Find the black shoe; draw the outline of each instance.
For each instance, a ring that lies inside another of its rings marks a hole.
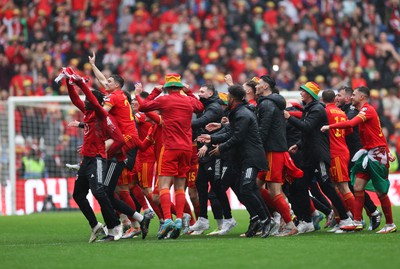
[[[264,238],[265,238],[271,235],[276,235],[279,228],[279,225],[273,220],[275,219],[270,218],[261,223],[262,229],[261,237]]]
[[[150,218],[147,218],[145,215],[143,219],[140,223],[140,226],[142,234],[142,239],[145,239],[148,233],[148,231],[150,223]]]
[[[260,230],[261,226],[261,222],[258,218],[257,220],[250,221],[249,227],[245,234],[245,236],[249,238],[255,236],[258,231]]]
[[[370,230],[374,230],[378,228],[379,227],[381,223],[382,214],[379,210],[378,213],[376,216],[371,216],[370,221]]]

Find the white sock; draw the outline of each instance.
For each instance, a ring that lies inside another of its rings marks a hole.
[[[139,214],[141,213],[135,212],[133,216],[132,217],[140,223],[144,219],[143,215]]]

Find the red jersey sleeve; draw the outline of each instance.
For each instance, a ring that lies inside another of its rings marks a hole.
[[[144,102],[140,105],[139,110],[143,112],[154,111],[152,110],[162,109],[163,107],[162,97],[159,98],[155,100],[152,100]]]
[[[145,113],[148,118],[153,121],[157,124],[159,125],[162,124],[162,119],[161,115],[158,114],[154,112],[148,112],[146,113]]]
[[[80,98],[76,91],[75,92],[74,86],[70,85],[69,81],[67,81],[67,85],[68,93],[72,103],[82,112],[84,113],[85,111],[85,107],[84,103]]]
[[[289,113],[290,115],[295,117],[296,118],[301,119],[302,115],[302,111],[289,111]]]
[[[330,128],[341,129],[351,128],[356,126],[363,122],[363,119],[359,116],[360,114],[357,115],[357,116],[350,120],[333,124],[329,125]]]

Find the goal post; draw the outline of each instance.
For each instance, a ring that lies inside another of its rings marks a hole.
[[[82,130],[69,130],[75,127],[67,127],[68,122],[75,119],[79,120],[82,115],[71,102],[68,96],[45,96],[41,97],[9,97],[6,104],[7,108],[7,123],[0,122],[2,130],[7,129],[7,139],[2,138],[2,150],[8,149],[8,178],[2,180],[2,215],[32,213],[25,210],[29,208],[35,212],[40,211],[43,202],[35,199],[41,195],[49,195],[49,189],[64,194],[66,201],[70,198],[70,193],[63,191],[64,183],[57,182],[54,188],[45,183],[43,187],[31,187],[30,182],[48,179],[66,179],[74,177],[74,173],[65,169],[65,161],[79,162],[79,155],[76,151],[76,146],[83,137]],[[35,198],[31,201],[21,201],[18,197],[22,197],[26,200],[27,188],[32,188],[31,196]],[[55,196],[55,200],[62,201],[59,197]],[[34,207],[30,202],[37,203]],[[8,143],[8,147],[5,147],[4,143]],[[66,202],[60,202],[63,206]]]

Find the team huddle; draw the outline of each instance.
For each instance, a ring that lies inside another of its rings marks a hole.
[[[145,239],[152,218],[157,215],[160,224],[157,239],[177,239],[181,234],[200,235],[210,228],[207,209],[209,200],[218,228],[207,235],[225,235],[236,226],[226,191],[231,188],[250,215],[248,230],[240,236],[247,237],[289,236],[320,230],[320,223],[326,215],[326,227],[330,227],[329,232],[345,233],[363,230],[366,226],[361,214],[364,207],[370,219],[369,230],[376,230],[380,225],[382,213],[378,210],[365,190],[376,191],[387,223],[376,233],[385,234],[398,230],[393,221],[390,199],[387,194],[389,189],[388,171],[389,162],[393,161],[375,109],[368,103],[369,89],[363,86],[355,89],[344,87],[336,93],[332,90],[323,90],[321,102],[319,96],[320,88],[315,82],[308,82],[300,87],[302,104],[295,100],[286,100],[275,86],[275,80],[267,75],[251,79],[242,85],[234,84],[230,75],[225,76],[229,94],[218,93],[212,84],[203,85],[196,96],[190,91],[189,86],[182,83],[179,74],[165,75],[165,84],[158,86],[149,94],[144,92],[140,83],[135,84],[135,96],[122,90],[125,81],[117,74],[106,78],[96,66],[94,53],[89,59],[93,72],[105,91],[89,89],[84,78],[70,68],[63,68],[55,82],[65,79],[71,101],[84,115],[83,122],[71,122],[69,126],[83,128],[84,135],[83,144],[79,149],[82,156],[74,189],[73,197],[89,223],[91,230],[90,242],[103,242],[135,237],[141,234]],[[98,221],[86,197],[90,189],[99,204],[105,225]],[[194,215],[185,194],[187,188],[194,211]],[[78,89],[87,97],[84,102],[79,98]],[[170,190],[173,185],[174,191],[173,202]]]

